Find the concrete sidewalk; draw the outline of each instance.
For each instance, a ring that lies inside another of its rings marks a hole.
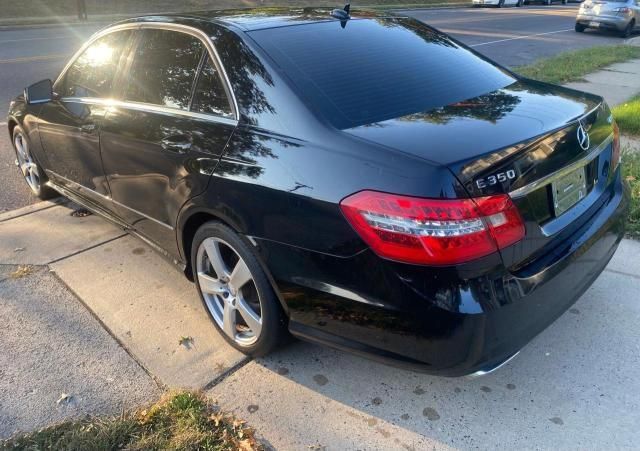
[[[575,306],[524,349],[519,358],[494,374],[477,380],[439,378],[396,369],[323,347],[297,342],[267,358],[249,361],[226,344],[209,321],[192,284],[142,242],[127,235],[96,216],[70,217],[74,204],[42,203],[0,216],[0,294],[0,321],[7,325],[0,333],[0,410],[0,437],[85,413],[109,413],[147,400],[159,392],[158,386],[204,389],[225,408],[248,420],[264,440],[278,449],[342,449],[555,448],[632,448],[640,441],[640,380],[636,377],[640,361],[640,243],[625,240],[607,269]],[[16,264],[38,264],[33,273],[16,278]],[[71,403],[55,404],[62,392],[73,394]],[[187,345],[180,344],[181,337],[191,337]]]

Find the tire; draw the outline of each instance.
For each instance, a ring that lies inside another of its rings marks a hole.
[[[191,262],[197,289],[204,306],[216,328],[229,344],[244,354],[255,357],[263,356],[276,349],[286,336],[286,322],[283,310],[264,271],[252,246],[226,225],[216,221],[206,223],[199,228],[194,237],[191,249]],[[239,286],[234,286],[234,278],[238,281]]]
[[[59,196],[60,194],[45,184],[48,180],[44,171],[32,155],[30,151],[31,145],[26,133],[18,124],[12,129],[11,139],[19,169],[33,194],[41,200],[48,200]]]
[[[636,20],[632,19],[627,26],[621,33],[621,37],[626,39],[627,38],[631,37],[632,34],[635,27],[635,21]]]
[[[586,27],[583,25],[579,23],[576,23],[575,26],[575,31],[581,33],[585,31]]]
[[[516,7],[523,7],[524,3],[524,0],[518,0],[517,4],[516,2]]]
[[[500,8],[502,8],[504,5],[505,0],[499,0],[497,7]]]
[[[568,0],[563,0],[560,2],[564,5],[567,5],[568,4]]]
[[[552,4],[552,0],[544,0],[544,5],[549,6],[553,5]]]

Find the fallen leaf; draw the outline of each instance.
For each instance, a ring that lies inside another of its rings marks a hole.
[[[17,247],[19,248],[15,248],[14,251],[14,252],[18,253],[16,252],[22,252],[26,249],[22,247]]]
[[[67,403],[71,400],[72,396],[72,395],[66,393],[62,393],[60,397],[56,402],[58,405],[64,402]]]
[[[31,274],[34,270],[33,266],[29,265],[21,265],[13,272],[10,275],[11,278],[16,279],[22,278],[27,276]]]
[[[189,349],[191,345],[192,345],[194,340],[193,337],[189,336],[181,336],[179,340],[179,345],[183,345],[187,348]]]

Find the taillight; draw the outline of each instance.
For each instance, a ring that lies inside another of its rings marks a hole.
[[[615,10],[615,11],[623,14],[630,15],[632,14],[632,10],[630,8],[626,7],[621,7],[616,9]]]
[[[389,194],[373,191],[362,191],[345,198],[340,204],[343,214],[365,242],[381,257],[408,263],[440,265],[447,265],[465,262],[493,253],[522,239],[525,233],[523,222],[515,206],[508,195],[499,195],[469,199],[428,199]]]
[[[615,120],[612,122],[613,132],[612,150],[611,161],[611,172],[615,171],[619,163],[620,159],[620,135],[619,128]]]

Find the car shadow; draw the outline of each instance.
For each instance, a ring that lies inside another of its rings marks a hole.
[[[604,272],[588,292],[566,313],[521,351],[518,357],[498,371],[480,378],[444,378],[399,369],[321,346],[298,342],[256,362],[286,383],[269,382],[270,388],[276,391],[286,386],[293,394],[295,385],[360,412],[363,428],[384,422],[438,442],[466,447],[473,445],[505,447],[516,446],[527,436],[537,446],[597,447],[606,445],[613,435],[618,446],[640,438],[636,429],[624,429],[638,416],[628,411],[623,414],[624,404],[638,405],[637,359],[625,359],[625,349],[637,349],[637,334],[629,318],[629,308],[637,314],[640,310],[629,297],[638,286],[638,280]],[[607,440],[601,433],[609,426],[620,435],[606,434]],[[288,418],[295,418],[295,412],[288,412]],[[315,428],[323,428],[322,424],[315,423]],[[633,417],[621,420],[621,415]]]

